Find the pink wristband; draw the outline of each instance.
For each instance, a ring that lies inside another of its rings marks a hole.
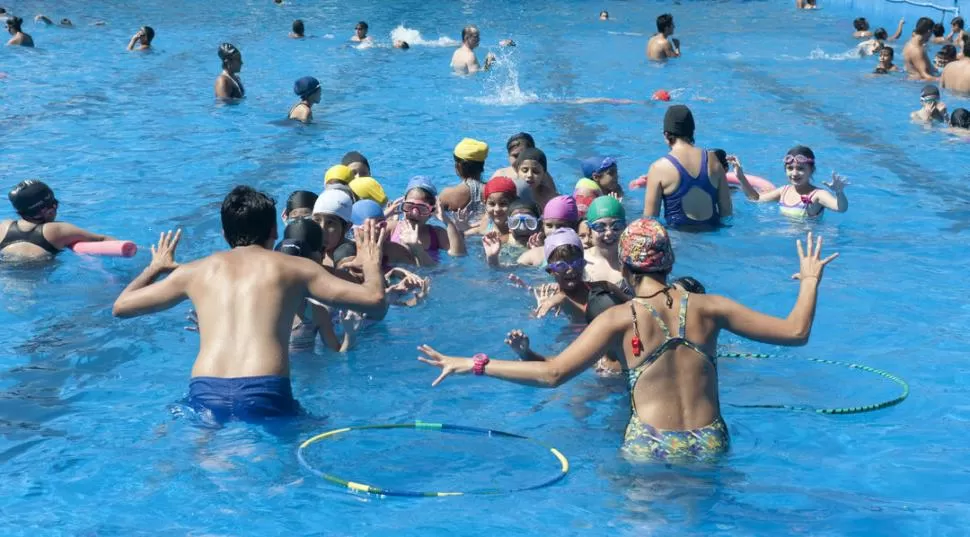
[[[473,371],[475,375],[479,376],[484,375],[485,367],[490,361],[487,355],[483,353],[480,353],[473,356],[474,363],[473,367]]]

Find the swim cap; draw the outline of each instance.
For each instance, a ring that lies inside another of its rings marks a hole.
[[[615,306],[626,302],[625,297],[619,296],[612,292],[605,282],[592,282],[590,286],[585,314],[587,323],[590,323],[600,314]]]
[[[430,177],[425,176],[414,176],[409,181],[405,190],[405,194],[416,188],[423,190],[433,198],[437,198],[437,190]]]
[[[302,208],[312,209],[318,197],[318,195],[312,192],[300,190],[292,192],[287,201],[286,206],[287,212]]]
[[[347,196],[356,201],[357,197],[351,188],[346,184],[334,181],[325,185],[325,190],[333,190],[345,193]]]
[[[694,294],[706,294],[706,289],[703,284],[694,278],[689,276],[678,278],[672,281],[670,285],[678,285],[683,288],[686,292]]]
[[[49,186],[38,180],[25,180],[13,188],[10,192],[8,197],[13,206],[18,213],[22,215],[33,215],[42,209],[49,207],[58,202]]]
[[[218,54],[219,58],[225,61],[235,55],[239,54],[239,50],[231,43],[222,43],[218,50]]]
[[[934,85],[927,85],[923,87],[921,93],[921,97],[934,97],[938,99],[940,96],[940,92],[938,88]]]
[[[589,190],[599,192],[601,192],[601,189],[598,183],[591,179],[585,177],[579,180],[578,180],[574,188],[574,191],[585,190]]]
[[[337,189],[325,189],[318,198],[313,208],[313,215],[320,214],[337,216],[344,221],[350,224],[352,220],[352,207],[354,203],[349,195]]]
[[[325,174],[325,184],[328,184],[332,182],[349,183],[354,177],[354,170],[343,164],[339,164],[329,168]]]
[[[581,239],[574,230],[567,228],[560,228],[547,236],[544,245],[544,255],[547,261],[551,254],[558,248],[562,246],[574,246],[582,252],[584,250]]]
[[[284,239],[279,243],[277,244],[274,250],[291,256],[309,258],[311,254],[311,248],[303,241],[295,239]]]
[[[535,161],[540,163],[544,169],[548,169],[546,156],[543,151],[533,147],[531,148],[524,148],[519,154],[514,164],[514,168],[518,169],[524,161],[530,160]]]
[[[586,215],[586,221],[591,224],[600,219],[607,218],[613,218],[624,221],[626,220],[625,210],[621,203],[615,198],[611,196],[601,196],[594,200],[590,205]]]
[[[674,136],[693,138],[695,129],[695,122],[692,113],[688,107],[684,105],[673,105],[666,111],[664,119],[664,132]]]
[[[581,166],[584,177],[592,177],[594,174],[602,172],[617,164],[616,159],[609,157],[592,157],[582,161]]]
[[[950,123],[952,127],[970,129],[970,111],[963,108],[956,108],[951,115]]]
[[[487,201],[490,195],[497,193],[502,193],[510,195],[513,198],[517,197],[517,188],[515,182],[510,178],[503,176],[499,176],[493,178],[486,183],[483,192],[483,199]]]
[[[370,199],[378,203],[383,206],[387,201],[387,197],[385,191],[378,181],[371,177],[357,177],[348,184],[351,189],[359,199]]]
[[[670,271],[674,263],[674,255],[666,229],[657,220],[644,218],[634,221],[624,230],[619,239],[619,257],[621,262],[634,272],[641,273],[661,273]]]
[[[377,202],[368,199],[355,202],[352,207],[352,220],[353,224],[358,226],[363,225],[366,220],[371,219],[384,219],[385,217],[383,210]]]
[[[344,155],[341,161],[341,164],[350,166],[349,165],[353,163],[361,163],[365,165],[368,169],[370,168],[368,160],[360,153],[356,151],[350,151]]]
[[[661,89],[654,92],[652,96],[652,100],[670,101],[671,95],[665,90]]]
[[[553,198],[547,203],[543,211],[542,218],[545,220],[553,219],[571,222],[578,222],[579,218],[576,200],[571,196],[565,195],[561,195]]]
[[[484,142],[468,138],[465,138],[458,143],[454,149],[454,156],[463,160],[477,162],[485,162],[488,155],[488,145]]]
[[[316,78],[308,76],[298,79],[294,84],[294,93],[304,100],[320,88],[320,83]]]
[[[321,252],[323,249],[323,232],[321,227],[315,222],[309,219],[298,219],[285,227],[283,239],[302,242],[308,250],[296,255],[301,255],[305,257],[314,252]]]

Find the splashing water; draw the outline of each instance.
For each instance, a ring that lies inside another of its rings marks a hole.
[[[405,41],[411,46],[416,46],[418,45],[436,47],[456,47],[461,45],[461,42],[445,36],[439,36],[437,40],[428,41],[424,39],[418,30],[407,28],[402,24],[391,31],[390,35],[392,42],[398,40]]]
[[[860,58],[860,53],[858,47],[854,47],[843,53],[829,54],[824,51],[820,48],[816,47],[809,55],[809,59],[816,60],[827,60],[840,61],[851,60]]]
[[[538,102],[540,97],[535,93],[522,91],[519,85],[517,66],[513,59],[513,52],[507,49],[501,52],[493,63],[487,76],[483,89],[484,96],[468,98],[485,105],[511,106],[518,106]]]

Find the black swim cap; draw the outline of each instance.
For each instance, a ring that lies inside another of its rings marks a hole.
[[[591,323],[596,317],[614,306],[625,303],[624,297],[617,296],[605,282],[595,282],[590,284],[590,288],[585,315],[587,323]]]
[[[667,109],[664,119],[664,132],[674,136],[694,139],[695,123],[692,113],[688,107],[684,105],[673,105]]]
[[[925,85],[921,91],[921,97],[931,97],[940,98],[940,92],[938,88],[934,85]]]
[[[530,148],[526,148],[521,151],[516,160],[514,165],[516,169],[521,165],[521,163],[527,160],[531,160],[539,162],[545,170],[548,168],[546,155],[540,150],[531,146]]]
[[[360,153],[356,151],[350,151],[344,155],[340,163],[344,165],[349,165],[353,163],[361,163],[370,168],[368,160]]]
[[[37,180],[27,180],[20,183],[9,192],[9,199],[16,211],[23,216],[32,216],[37,214],[41,210],[52,206],[57,203],[56,199],[53,192],[47,184]]]
[[[233,44],[229,43],[222,43],[218,50],[218,57],[224,61],[239,53],[239,51]]]
[[[312,192],[303,190],[293,191],[289,197],[286,204],[286,209],[288,212],[295,209],[304,208],[312,209],[318,197],[318,195]]]
[[[313,253],[323,252],[323,231],[319,224],[310,219],[299,219],[286,226],[284,233],[284,239],[302,242],[308,250],[300,255],[307,257]]]
[[[671,285],[680,285],[686,292],[696,294],[706,294],[706,289],[699,281],[692,277],[688,276],[676,279],[671,282]]]
[[[295,239],[285,239],[278,243],[274,249],[274,250],[292,256],[299,257],[310,258],[311,250],[309,246],[303,241]]]
[[[963,108],[959,108],[954,110],[951,116],[950,121],[951,126],[954,127],[966,129],[970,129],[970,111]]]

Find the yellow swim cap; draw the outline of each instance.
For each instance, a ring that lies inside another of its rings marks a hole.
[[[354,171],[346,165],[339,164],[329,168],[325,174],[325,184],[333,182],[338,182],[346,184],[350,182],[354,177]]]
[[[366,199],[373,200],[383,207],[387,201],[387,196],[383,188],[378,181],[371,177],[358,177],[349,182],[349,186],[356,196],[361,200]]]
[[[457,144],[454,150],[454,156],[466,161],[485,162],[488,155],[488,145],[484,142],[468,138],[466,138]]]
[[[591,179],[587,178],[581,178],[576,184],[574,190],[576,191],[583,190],[598,191],[596,192],[602,191],[600,187],[596,182]]]

